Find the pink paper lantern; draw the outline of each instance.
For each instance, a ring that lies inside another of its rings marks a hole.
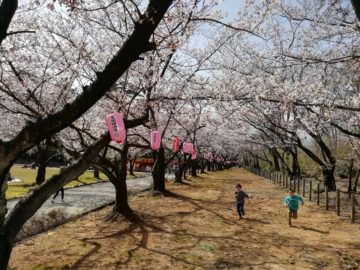
[[[178,137],[174,137],[172,140],[172,146],[173,152],[175,152],[179,151],[180,147],[180,141]]]
[[[188,144],[189,143],[185,142],[183,144],[183,153],[185,154],[189,153],[189,149]]]
[[[183,142],[183,152],[186,154],[192,154],[194,147],[192,143],[185,142],[184,144]]]
[[[157,151],[160,149],[161,141],[161,132],[158,130],[154,131],[151,131],[150,135],[150,139],[151,145],[152,150]]]
[[[192,153],[194,151],[194,147],[192,143],[188,143],[188,147],[189,153]]]
[[[106,116],[106,123],[110,134],[111,140],[112,140],[118,143],[122,143],[126,137],[126,131],[123,119],[122,114],[118,112],[114,112],[109,114]]]
[[[195,149],[193,149],[191,157],[191,160],[196,160],[197,156],[197,153]]]

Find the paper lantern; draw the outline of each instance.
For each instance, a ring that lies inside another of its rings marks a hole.
[[[150,138],[151,146],[152,150],[157,151],[159,150],[161,142],[161,132],[158,130],[154,131],[151,131]]]
[[[122,143],[126,137],[126,131],[123,119],[122,114],[118,112],[114,112],[109,114],[106,116],[106,123],[110,134],[111,140],[112,140],[118,143]]]
[[[180,147],[180,141],[178,137],[174,137],[172,140],[172,148],[173,152],[175,152],[179,151]]]
[[[184,142],[183,145],[183,153],[185,154],[190,153],[188,145],[188,143]]]
[[[189,152],[187,153],[192,153],[194,151],[194,147],[192,143],[188,143],[188,148]]]
[[[192,154],[192,153],[194,149],[194,147],[192,143],[184,143],[183,146],[183,152],[186,154]]]
[[[191,154],[191,160],[196,160],[197,156],[197,153],[195,149],[194,148]]]

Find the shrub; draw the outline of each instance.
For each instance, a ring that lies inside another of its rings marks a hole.
[[[349,176],[349,167],[347,163],[341,163],[337,166],[336,171],[336,172],[339,177],[345,179],[343,178],[348,178]],[[352,177],[355,177],[357,172],[355,168],[353,168],[352,173]]]

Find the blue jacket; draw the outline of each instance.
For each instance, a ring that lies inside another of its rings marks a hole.
[[[284,200],[284,204],[286,207],[287,205],[289,209],[294,210],[298,210],[299,206],[298,200],[299,202],[300,200],[303,206],[304,202],[304,200],[299,196],[295,195],[293,197],[289,196],[287,196]]]

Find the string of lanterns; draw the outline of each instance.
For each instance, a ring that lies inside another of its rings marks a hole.
[[[119,144],[123,143],[126,137],[126,130],[123,119],[122,113],[118,112],[112,112],[106,116],[106,123],[110,134],[111,140]],[[150,133],[150,146],[153,151],[159,151],[161,144],[161,130],[152,130]],[[197,152],[193,144],[189,142],[184,142],[182,146],[183,153],[191,156],[191,160],[196,160],[197,156]],[[174,153],[180,151],[180,140],[177,136],[172,139],[172,149]],[[209,160],[213,159],[213,156],[211,152],[206,152],[208,153],[204,153],[203,158]]]

